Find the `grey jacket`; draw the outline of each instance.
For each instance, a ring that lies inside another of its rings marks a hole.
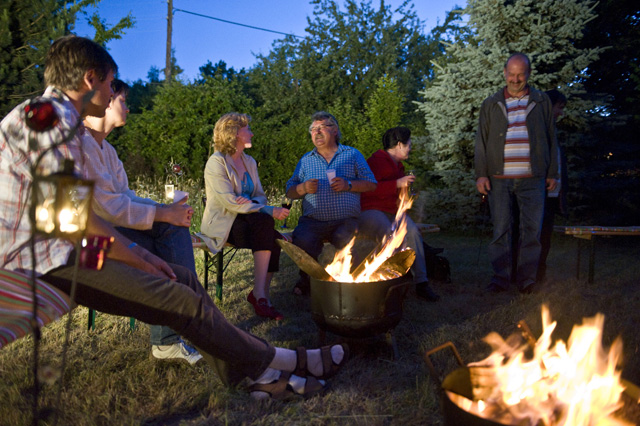
[[[483,101],[480,112],[478,128],[475,141],[475,174],[476,178],[502,175],[504,171],[504,147],[508,124],[506,106],[503,88]],[[558,179],[557,141],[551,103],[548,97],[542,92],[530,87],[529,99],[526,111],[526,122],[530,145],[530,158],[533,177]]]

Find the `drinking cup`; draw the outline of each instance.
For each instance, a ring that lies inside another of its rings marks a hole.
[[[188,192],[177,190],[175,190],[174,193],[173,201],[174,203],[180,201],[186,197],[187,195],[188,197]]]

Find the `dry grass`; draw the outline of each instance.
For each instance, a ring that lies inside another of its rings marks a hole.
[[[445,231],[428,237],[431,245],[444,247],[452,266],[453,282],[432,285],[443,298],[436,304],[419,301],[411,289],[405,302],[403,319],[394,331],[400,353],[399,359],[394,359],[384,339],[350,340],[353,357],[340,374],[331,381],[332,389],[326,395],[303,401],[254,403],[243,390],[225,390],[211,369],[200,363],[194,367],[183,364],[159,362],[150,358],[148,327],[141,323],[130,333],[127,319],[99,313],[95,331],[85,330],[86,310],[81,308],[74,310],[71,342],[59,406],[57,385],[45,385],[39,406],[57,410],[60,425],[229,425],[245,424],[268,425],[437,425],[442,424],[439,388],[430,378],[423,359],[424,351],[449,340],[453,341],[466,362],[482,359],[489,349],[480,339],[492,330],[505,336],[515,332],[517,322],[525,318],[536,335],[541,332],[540,305],[547,302],[553,318],[559,321],[556,337],[566,339],[573,325],[598,312],[605,313],[605,344],[620,335],[624,341],[623,377],[640,384],[640,335],[636,332],[640,319],[640,246],[635,238],[623,237],[597,240],[596,281],[591,287],[585,283],[586,265],[584,261],[581,281],[575,279],[576,239],[557,235],[550,258],[549,279],[541,293],[525,296],[516,292],[494,295],[483,292],[491,275],[485,248],[479,251],[481,236],[457,235]],[[272,300],[287,318],[278,324],[256,318],[245,298],[252,285],[252,263],[247,250],[240,252],[225,275],[224,300],[218,305],[230,321],[278,345],[293,348],[299,345],[316,346],[317,331],[310,314],[308,301],[292,295],[291,289],[297,277],[297,268],[283,253],[280,272],[273,283]],[[0,351],[0,424],[22,425],[31,423],[30,399],[32,338],[24,338]],[[41,364],[58,366],[62,350],[64,320],[45,327],[41,349]],[[446,372],[455,366],[450,355],[441,353],[433,358],[438,368]],[[44,412],[42,424],[51,424],[53,417]],[[329,340],[338,341],[338,336],[329,335]]]

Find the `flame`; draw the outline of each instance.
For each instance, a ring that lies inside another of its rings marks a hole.
[[[353,276],[352,271],[352,261],[351,250],[355,242],[356,237],[353,238],[346,247],[336,253],[333,260],[325,269],[337,282],[364,282],[377,281],[388,279],[376,273],[378,269],[386,260],[403,247],[407,229],[406,211],[410,209],[413,203],[414,198],[409,193],[408,189],[400,190],[399,205],[394,221],[391,226],[391,233],[383,238],[379,248],[373,255],[368,257],[364,262],[364,267],[362,271]]]
[[[625,388],[621,382],[620,372],[616,367],[622,354],[622,342],[617,338],[607,354],[601,343],[603,331],[604,318],[602,314],[583,319],[583,324],[574,326],[567,345],[561,340],[552,345],[551,335],[556,326],[556,322],[552,322],[547,307],[542,306],[543,333],[533,347],[533,359],[524,359],[528,346],[515,347],[502,339],[497,333],[492,333],[484,339],[494,348],[492,354],[484,360],[469,365],[475,402],[458,395],[451,399],[462,408],[478,416],[510,424],[603,426],[608,425],[632,425],[611,415],[622,406],[621,395]],[[485,375],[488,370],[491,377]],[[460,399],[468,401],[458,403]]]

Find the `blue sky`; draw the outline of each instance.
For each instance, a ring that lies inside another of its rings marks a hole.
[[[198,76],[199,68],[209,60],[214,64],[221,60],[237,70],[250,67],[256,63],[254,53],[269,54],[273,41],[283,38],[283,35],[258,30],[217,21],[175,10],[173,18],[173,31],[172,44],[178,64],[184,70],[183,77],[191,80]],[[98,5],[99,14],[111,26],[130,11],[136,21],[135,27],[128,30],[121,40],[111,41],[107,46],[119,66],[121,78],[128,81],[145,80],[150,67],[164,68],[165,56],[167,18],[167,0],[102,0]],[[313,17],[313,6],[305,0],[172,0],[174,8],[261,28],[304,36],[308,16]],[[444,19],[447,12],[457,5],[464,7],[466,0],[413,0],[418,17],[425,23],[425,33]],[[75,31],[77,35],[93,37],[94,31],[86,22],[86,18],[79,14]],[[401,4],[402,0],[388,0],[384,3],[395,8]],[[378,0],[373,0],[372,5],[379,5]]]

